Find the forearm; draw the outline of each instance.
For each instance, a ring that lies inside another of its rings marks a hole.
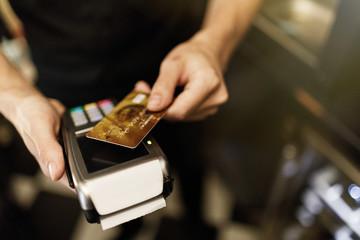
[[[193,40],[201,41],[212,49],[220,61],[221,66],[223,70],[225,69],[232,52],[247,30],[255,14],[257,9],[261,2],[261,0],[209,0],[202,28],[193,38]]]
[[[16,106],[20,103],[21,100],[31,95],[40,95],[40,94],[32,84],[23,77],[19,72],[7,59],[4,55],[0,49],[0,111],[4,116],[10,120],[12,120],[14,114],[16,110]]]

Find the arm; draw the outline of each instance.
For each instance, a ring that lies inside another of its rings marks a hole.
[[[57,135],[60,125],[60,116],[64,109],[62,105],[57,100],[50,100],[46,98],[28,81],[13,67],[0,50],[0,113],[4,115],[15,127],[23,139],[25,144],[29,150],[36,159],[45,175],[50,176],[52,180],[57,180],[62,179],[63,184],[67,180],[63,177],[64,169],[64,162],[61,147],[57,141]]]
[[[222,70],[224,70],[232,52],[250,25],[258,7],[262,0],[211,0],[209,3],[202,28],[194,38],[204,43],[211,45],[221,64]]]
[[[211,0],[208,4],[202,28],[190,39],[174,48],[163,61],[160,68],[160,73],[152,89],[148,106],[150,110],[157,111],[165,108],[170,105],[167,114],[167,118],[173,120],[200,120],[217,112],[219,106],[227,101],[228,95],[226,87],[224,82],[223,75],[232,52],[235,48],[237,44],[244,35],[257,9],[260,4],[261,0]],[[176,86],[183,86],[184,90],[174,100],[173,97]]]
[[[21,22],[17,17],[13,11],[8,0],[0,0],[0,18],[2,18],[11,35],[16,38],[20,38],[24,37],[23,27]]]

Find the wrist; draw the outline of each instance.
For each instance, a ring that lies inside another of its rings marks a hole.
[[[0,50],[0,109],[0,113],[10,120],[12,120],[17,108],[22,100],[29,96],[34,95],[41,95],[31,83],[24,78],[10,62],[6,58]]]
[[[16,118],[16,113],[18,106],[20,106],[23,101],[32,96],[41,96],[41,95],[36,89],[31,86],[29,87],[14,87],[5,89],[1,89],[0,94],[0,113],[2,113],[10,122],[14,122]]]
[[[205,16],[201,30],[196,34],[195,38],[199,38],[210,44],[215,51],[219,60],[223,70],[225,70],[227,64],[232,54],[238,43],[244,35],[249,27],[258,7],[262,0],[233,0],[229,1],[215,0],[209,0],[206,11]]]
[[[226,67],[231,55],[231,53],[235,47],[237,41],[234,41],[234,38],[231,33],[218,32],[214,29],[207,28],[201,30],[194,35],[190,40],[190,41],[195,43],[199,46],[206,49],[206,53],[214,56],[219,63],[220,67],[221,67],[222,71],[225,71]]]

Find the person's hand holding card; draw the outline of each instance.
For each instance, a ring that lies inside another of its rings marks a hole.
[[[216,113],[220,105],[224,104],[228,98],[228,92],[223,77],[223,71],[224,67],[218,57],[209,44],[202,39],[195,36],[190,40],[179,45],[172,50],[162,62],[159,75],[152,88],[148,105],[148,108],[153,111],[158,111],[168,107],[168,110],[165,118],[172,121],[195,121],[202,120]],[[174,96],[176,87],[184,87],[178,96]]]
[[[105,116],[91,131],[87,133],[87,137],[120,145],[125,147],[134,148],[138,146],[138,145],[143,139],[163,116],[167,110],[163,110],[158,112],[152,112],[148,110],[146,106],[149,98],[149,94],[142,92],[132,91],[120,102],[117,105],[112,112]]]

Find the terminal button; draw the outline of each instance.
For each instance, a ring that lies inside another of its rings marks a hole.
[[[95,122],[101,120],[103,117],[102,113],[101,113],[99,108],[98,107],[96,103],[91,103],[84,105],[84,108],[91,122]]]
[[[88,123],[88,119],[86,117],[83,107],[79,106],[81,107],[76,107],[71,109],[70,111],[70,115],[72,119],[74,124],[76,127],[84,125],[87,123]]]

